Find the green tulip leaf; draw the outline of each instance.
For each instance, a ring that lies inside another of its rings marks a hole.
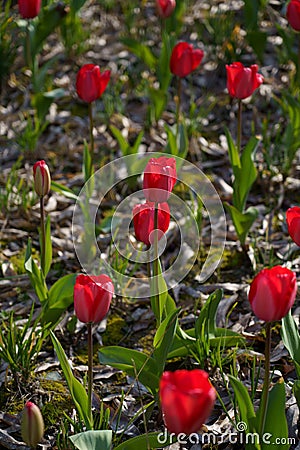
[[[59,361],[67,384],[71,395],[80,418],[82,419],[87,429],[92,429],[93,424],[91,422],[88,405],[88,397],[85,389],[81,382],[76,379],[73,374],[69,363],[66,355],[60,343],[53,332],[50,330],[50,334],[53,345]]]
[[[282,325],[281,334],[283,342],[295,364],[295,368],[297,372],[298,378],[300,378],[300,337],[297,326],[292,316],[291,311],[289,311],[287,315],[282,319]]]
[[[70,440],[77,449],[82,450],[111,450],[112,438],[112,430],[89,430],[69,437]]]
[[[74,291],[74,286],[77,274],[69,274],[64,276],[57,281],[53,284],[49,291],[49,296],[44,308],[41,320],[43,324],[51,323],[52,327],[57,324],[57,322],[68,307],[73,303]]]
[[[60,194],[65,196],[67,198],[77,201],[78,197],[72,190],[67,187],[60,184],[52,180],[51,183],[51,189],[52,191],[60,193]]]
[[[284,381],[282,379],[270,390],[269,395],[265,425],[263,432],[265,436],[269,437],[269,443],[261,442],[261,450],[269,450],[271,445],[272,446],[276,445],[276,449],[283,450],[287,450],[290,446],[288,443],[288,428],[285,411],[285,402],[286,398]],[[258,421],[260,418],[260,411],[258,411],[257,415]]]
[[[230,213],[237,235],[242,245],[244,245],[249,232],[252,226],[258,215],[257,209],[253,207],[249,207],[245,212],[240,212],[235,206],[225,203],[225,208]]]
[[[239,409],[240,416],[240,420],[244,422],[247,426],[247,432],[257,432],[254,428],[256,417],[251,399],[247,389],[241,381],[231,375],[228,375],[229,380],[234,392],[235,396]]]
[[[113,449],[116,450],[127,450],[148,449],[146,448],[157,449],[164,448],[177,441],[176,437],[167,435],[163,432],[159,433],[155,432],[150,433],[135,437],[124,442]]]
[[[165,365],[168,355],[168,353],[172,345],[178,323],[178,318],[179,310],[175,310],[168,315],[162,322],[158,328],[154,337],[153,345],[154,347],[153,358],[157,363],[159,371],[159,376],[161,375],[164,369]]]
[[[99,349],[99,360],[101,364],[106,364],[126,372],[128,375],[137,379],[154,395],[157,393],[159,382],[159,370],[156,361],[149,356],[141,352],[117,346],[110,346]]]
[[[29,238],[28,242],[25,255],[24,267],[30,278],[31,284],[34,288],[37,295],[42,305],[45,303],[48,297],[48,290],[46,285],[44,276],[42,272],[38,267],[35,262],[32,256],[32,250],[31,241]]]
[[[122,38],[121,41],[128,49],[140,59],[151,69],[155,69],[156,65],[157,65],[157,59],[156,57],[147,45],[145,45],[138,41],[132,38]]]
[[[213,337],[216,337],[216,314],[218,306],[221,300],[224,292],[220,289],[218,289],[210,295],[202,308],[199,316],[196,321],[195,325],[195,329],[197,340],[203,337],[203,332],[206,340],[208,340]]]

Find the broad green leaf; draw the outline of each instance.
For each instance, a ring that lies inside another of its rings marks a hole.
[[[159,376],[161,375],[164,369],[166,360],[167,360],[168,353],[172,345],[176,329],[178,322],[178,318],[179,310],[175,310],[169,315],[164,319],[158,328],[154,337],[153,345],[155,349],[153,353],[153,358],[157,363],[159,371]]]
[[[168,88],[170,84],[172,78],[172,74],[170,70],[170,66],[169,63],[172,51],[175,44],[175,40],[174,35],[163,31],[162,36],[162,44],[156,71],[160,86],[161,91],[167,93]]]
[[[228,146],[229,158],[235,179],[238,175],[238,171],[241,167],[240,155],[239,154],[238,149],[234,142],[230,133],[228,129],[226,127],[225,132]]]
[[[261,62],[263,61],[265,49],[266,49],[267,37],[267,33],[263,31],[257,30],[253,30],[255,31],[248,30],[247,33],[246,38]]]
[[[166,106],[166,105],[168,98],[166,92],[160,89],[150,88],[149,87],[148,91],[151,102],[150,104],[150,108],[154,111],[154,115],[155,121],[159,120]]]
[[[158,262],[158,276],[150,278],[150,287],[151,305],[157,321],[160,324],[166,314],[165,307],[167,302],[168,294],[168,289],[162,273],[161,264],[159,259]],[[156,302],[158,298],[158,303]]]
[[[142,450],[150,448],[153,449],[157,449],[164,448],[177,441],[176,437],[174,435],[170,436],[165,433],[152,432],[150,433],[135,437],[124,442],[113,449],[116,450]]]
[[[232,387],[234,391],[235,396],[239,409],[240,417],[241,421],[245,422],[247,425],[247,432],[256,432],[253,428],[253,423],[256,417],[251,399],[246,387],[245,387],[241,381],[231,375],[228,375],[229,380]]]
[[[29,276],[32,285],[42,305],[44,304],[48,297],[48,291],[42,271],[38,267],[32,257],[32,252],[31,241],[29,238],[26,250],[25,257],[24,267]]]
[[[220,289],[218,289],[210,295],[201,309],[200,315],[196,321],[195,326],[196,337],[199,339],[203,334],[203,327],[204,329],[204,335],[207,340],[211,338],[216,336],[216,314],[218,306],[221,300],[224,292]]]
[[[251,188],[257,177],[257,170],[254,164],[253,160],[259,141],[256,137],[252,137],[249,141],[244,149],[240,158],[240,168],[237,168],[235,174],[235,179],[233,185],[233,204],[240,212],[244,212],[244,210],[249,192]]]
[[[129,144],[125,138],[122,134],[122,133],[119,129],[112,125],[109,126],[111,127],[109,127],[112,133],[117,140],[120,147],[121,153],[122,151],[123,156],[125,156],[128,154],[128,150]]]
[[[53,284],[49,291],[49,296],[41,319],[43,323],[47,324],[48,323],[55,325],[63,313],[73,302],[74,286],[77,274],[69,274],[64,276],[57,281]]]
[[[149,391],[155,395],[157,393],[159,382],[159,370],[156,361],[151,357],[143,353],[138,351],[117,346],[110,346],[99,349],[99,360],[101,364],[105,364],[122,370],[132,377],[137,378]]]
[[[122,43],[134,54],[140,59],[151,69],[155,69],[155,68],[157,64],[157,59],[156,57],[150,49],[149,47],[134,39],[130,38],[124,38],[120,40],[122,41]]]
[[[215,332],[216,336],[210,339],[210,346],[213,347],[231,347],[239,345],[243,345],[245,342],[245,338],[238,333],[233,331],[226,328],[216,328]]]
[[[286,450],[291,446],[287,443],[288,433],[288,428],[285,411],[285,402],[286,398],[284,382],[282,378],[271,390],[269,393],[269,397],[267,409],[266,420],[264,430],[265,436],[268,432],[271,436],[270,439],[270,443],[261,442],[261,450],[269,450],[271,445],[272,446],[276,445],[276,449],[282,450]],[[279,443],[283,442],[284,439],[286,443]],[[275,440],[279,438],[278,442]]]
[[[31,52],[33,59],[41,49],[46,39],[60,24],[63,19],[67,13],[67,11],[64,4],[57,2],[50,5],[42,9],[41,12],[34,22],[34,28],[32,31],[30,36],[31,40]]]
[[[112,438],[112,430],[89,430],[72,436],[68,437],[78,450],[111,450]]]
[[[180,357],[184,357],[189,355],[196,351],[196,346],[195,329],[191,329],[184,332],[178,325],[176,334],[174,337],[172,345],[170,350],[168,354],[168,359]]]
[[[71,395],[80,418],[82,419],[88,429],[92,429],[93,425],[90,420],[88,408],[88,397],[85,389],[81,382],[78,381],[74,376],[65,353],[60,343],[53,332],[50,330],[50,334],[53,345],[59,361],[66,381]]]
[[[183,159],[187,156],[188,148],[189,144],[187,131],[186,127],[183,123],[179,123],[178,132],[177,131],[177,126],[176,124],[171,127],[167,125],[164,127],[167,133],[168,139],[167,145],[165,149],[165,152]],[[178,159],[177,163],[180,161]]]
[[[46,219],[45,226],[45,278],[49,272],[52,262],[52,250],[51,231],[50,216],[48,215]]]
[[[75,201],[77,201],[78,197],[72,190],[67,187],[60,184],[52,180],[51,183],[51,190],[52,190],[59,193],[63,195],[67,198],[69,198]]]
[[[243,213],[237,210],[234,206],[227,203],[223,203],[228,212],[229,210],[236,232],[238,237],[242,245],[244,245],[248,234],[252,226],[258,215],[257,209],[253,207],[250,207]]]
[[[300,378],[300,337],[297,326],[292,316],[291,311],[282,319],[282,325],[281,334],[283,342],[295,364],[295,368],[297,372],[298,378]]]
[[[70,2],[70,6],[72,13],[76,13],[77,12],[83,7],[86,2],[86,0],[71,0]]]
[[[36,94],[41,92],[42,93],[45,89],[46,81],[46,77],[48,72],[50,68],[58,59],[58,55],[45,62],[41,67],[38,67],[34,74],[32,82],[33,82],[33,89],[35,93]],[[61,91],[65,91],[62,88]],[[31,100],[34,101],[34,98]]]
[[[296,380],[293,385],[293,393],[295,397],[297,402],[298,408],[300,408],[300,380]]]

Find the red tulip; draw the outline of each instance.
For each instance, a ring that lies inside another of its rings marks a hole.
[[[230,65],[226,65],[227,75],[227,88],[230,96],[240,99],[244,99],[252,95],[252,94],[263,82],[263,76],[258,73],[258,65],[251,65],[250,68],[246,67],[240,62],[235,62]]]
[[[23,19],[28,19],[36,17],[38,15],[41,8],[41,0],[18,0],[19,13]]]
[[[110,72],[111,71],[107,70],[102,73],[100,71],[100,67],[96,65],[92,64],[87,64],[82,66],[77,75],[76,86],[77,93],[80,98],[85,102],[90,103],[96,100],[102,95],[106,88],[110,78]]]
[[[109,310],[110,304],[114,291],[114,287],[111,279],[107,275],[91,276],[82,274],[77,276],[74,288],[74,307],[77,318],[84,323],[98,323],[103,319]]]
[[[168,199],[176,181],[177,176],[176,171],[176,161],[174,158],[170,158],[162,156],[158,158],[150,158],[146,166],[144,171],[143,186],[143,191],[146,199],[150,202],[166,202]]]
[[[176,6],[176,0],[156,0],[157,11],[158,11],[159,16],[163,18],[164,19],[168,18],[173,12]]]
[[[270,269],[264,269],[256,275],[251,284],[249,294],[249,300],[254,314],[260,319],[268,322],[282,319],[290,310],[295,300],[297,289],[297,283],[295,273],[288,269],[281,266],[276,266]]]
[[[198,67],[203,59],[204,53],[201,49],[194,49],[192,45],[185,42],[181,42],[176,44],[172,52],[170,62],[170,69],[173,74],[179,77],[184,77],[188,75]]]
[[[136,239],[144,244],[149,245],[153,242],[153,235],[150,234],[154,231],[154,218],[155,204],[153,203],[148,202],[136,205],[133,209],[133,221]],[[170,223],[170,212],[169,207],[167,203],[158,203],[158,220],[157,229],[159,230],[158,235],[158,240],[160,240],[165,232],[167,231]]]
[[[195,369],[190,371],[186,370],[178,370],[174,372],[164,372],[161,378],[159,387],[160,399],[164,422],[169,431],[177,435],[181,433],[188,435],[198,431],[209,416],[213,407],[216,397],[216,393],[208,378],[208,374],[204,370]]]
[[[22,413],[21,424],[21,431],[22,437],[25,443],[31,447],[35,448],[42,438],[44,433],[44,423],[42,415],[39,409],[35,404],[31,402],[27,402],[24,409]]]
[[[287,4],[287,9],[286,16],[289,23],[292,28],[297,31],[300,31],[300,0],[292,0]]]
[[[36,162],[33,167],[34,185],[36,193],[41,197],[42,197],[48,194],[50,190],[51,184],[51,178],[48,166],[47,165],[44,160],[43,160]]]
[[[293,207],[288,209],[286,213],[286,217],[288,228],[288,230],[289,234],[295,243],[299,246],[300,246],[300,207]]]

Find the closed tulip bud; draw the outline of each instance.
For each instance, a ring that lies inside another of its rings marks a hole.
[[[199,369],[189,370],[179,370],[172,372],[165,371],[160,379],[159,392],[163,419],[168,430],[172,433],[178,434],[183,433],[187,435],[199,431],[203,424],[209,416],[214,405],[216,397],[216,392],[208,378],[208,374],[204,371]]]
[[[287,315],[295,300],[297,289],[297,283],[295,273],[288,269],[281,266],[276,266],[269,269],[264,269],[258,273],[251,283],[249,294],[249,300],[254,314],[261,320],[268,322],[280,320]]]
[[[42,197],[48,194],[50,190],[51,182],[51,178],[48,166],[47,165],[44,160],[43,160],[36,162],[33,167],[34,185],[35,190],[37,194],[41,197]]]
[[[35,448],[40,441],[43,437],[44,431],[44,423],[42,415],[39,408],[35,404],[31,402],[27,402],[23,411],[21,421],[21,430],[22,438],[27,445],[33,448]]]
[[[105,90],[110,79],[110,71],[106,70],[102,74],[98,65],[91,64],[87,64],[82,66],[77,75],[76,84],[76,88],[78,96],[85,102],[90,103],[98,99],[102,95]]]
[[[82,275],[82,274],[77,276],[74,288],[74,307],[77,318],[84,323],[99,323],[106,315],[109,309],[111,301],[114,292],[114,288],[111,278],[104,274],[97,276]]]
[[[299,32],[300,30],[300,0],[292,0],[288,3],[287,8],[286,16],[290,25],[294,30]]]
[[[230,65],[226,65],[227,77],[227,88],[230,95],[232,97],[240,99],[244,99],[252,95],[253,93],[264,81],[263,76],[258,73],[258,65],[252,65],[249,67],[245,67],[241,62],[235,62]]]
[[[204,54],[202,50],[198,49],[194,49],[192,45],[186,42],[180,42],[176,44],[172,51],[170,62],[170,69],[173,74],[181,78],[187,76],[199,66],[203,58]]]
[[[146,199],[150,202],[166,202],[168,199],[173,188],[177,178],[176,169],[176,161],[174,158],[162,157],[157,158],[151,158],[148,162],[146,166],[144,171],[143,186],[143,191]]]
[[[293,207],[288,209],[286,213],[286,217],[288,228],[288,230],[289,234],[295,243],[299,246],[300,246],[300,207]]]
[[[161,18],[165,19],[169,17],[173,12],[176,6],[176,0],[156,0],[156,4],[158,13]]]
[[[133,221],[136,239],[144,244],[149,245],[154,242],[153,241],[154,221],[155,207],[154,203],[147,202],[144,204],[140,204],[136,205],[133,209]],[[170,212],[169,207],[167,203],[158,203],[158,221],[157,225],[158,235],[158,240],[160,240],[165,232],[167,231],[170,223]]]
[[[41,7],[41,0],[18,0],[19,13],[23,19],[30,19],[35,17],[39,14]]]

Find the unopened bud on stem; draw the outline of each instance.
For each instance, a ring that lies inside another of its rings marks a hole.
[[[42,438],[44,433],[44,423],[42,415],[38,406],[31,402],[27,402],[24,409],[22,414],[21,425],[21,431],[22,437],[25,443],[31,447],[35,448]]]
[[[43,160],[36,162],[33,167],[34,183],[34,187],[37,194],[41,197],[42,197],[48,194],[50,190],[51,182],[51,178],[48,166],[47,165],[44,160]]]

